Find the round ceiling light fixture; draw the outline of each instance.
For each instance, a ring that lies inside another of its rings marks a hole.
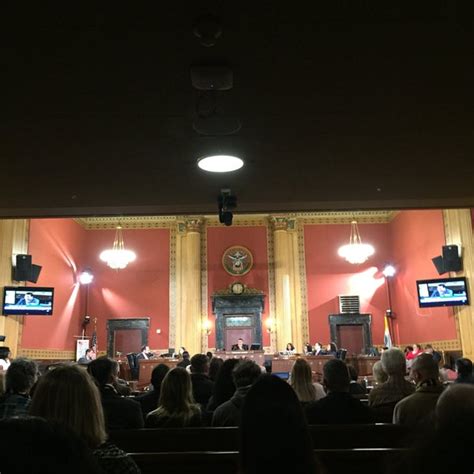
[[[235,156],[229,155],[211,155],[200,158],[197,163],[198,167],[206,171],[220,173],[230,172],[235,171],[243,167],[244,161],[240,158]]]

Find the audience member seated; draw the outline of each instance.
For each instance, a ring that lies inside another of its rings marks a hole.
[[[237,364],[232,373],[233,378],[236,390],[232,398],[219,406],[214,412],[212,419],[212,426],[220,427],[229,426],[239,426],[242,406],[246,396],[254,383],[258,380],[262,373],[260,368],[253,360],[242,360]]]
[[[430,354],[431,354],[436,363],[440,363],[442,359],[442,357],[441,353],[435,350],[431,344],[426,344],[424,352]]]
[[[110,474],[121,473],[139,474],[139,470],[134,461],[127,454],[111,443],[106,442],[106,433],[104,417],[99,392],[92,379],[83,368],[73,365],[64,365],[54,368],[41,377],[35,390],[30,409],[31,414],[62,425],[71,430],[90,446],[103,471]]]
[[[113,385],[117,392],[122,396],[130,396],[132,392],[132,390],[129,384],[126,380],[119,378],[120,369],[120,365],[117,361],[113,360],[112,360],[114,367],[114,376],[115,374]]]
[[[301,406],[295,393],[287,383],[275,376],[269,375],[263,375],[253,386],[247,396],[242,411],[240,434],[240,462],[242,474],[282,473],[301,474],[314,474],[319,472],[313,453],[312,442]]]
[[[304,404],[309,402],[316,401],[326,396],[326,394],[322,385],[318,383],[313,383],[312,376],[312,371],[310,366],[305,359],[297,359],[294,364],[290,376],[290,384],[294,390],[300,402]]]
[[[114,386],[116,378],[114,361],[106,357],[99,357],[87,366],[87,371],[95,380],[100,391],[103,409],[105,414],[106,426],[108,430],[131,429],[142,428],[144,424],[140,405],[137,401],[127,398],[122,397],[117,391]]]
[[[350,395],[349,390],[350,383],[349,374],[346,364],[342,360],[335,359],[329,361],[324,365],[323,372],[323,380],[327,396],[306,406],[306,414],[309,424],[343,424],[366,423],[371,422],[370,411],[360,401]]]
[[[349,372],[350,380],[349,393],[352,395],[363,395],[366,393],[366,389],[362,385],[358,383],[358,373],[356,369],[353,365],[347,363],[347,367]]]
[[[40,417],[24,416],[20,417],[0,420],[0,436],[2,440],[2,448],[0,456],[0,467],[2,473],[9,474],[103,474],[98,463],[85,443],[79,436],[62,426],[55,423],[51,423]]]
[[[233,370],[240,360],[238,359],[226,359],[224,362],[217,375],[212,394],[207,406],[207,411],[212,412],[219,406],[230,399],[235,392],[236,388],[234,383],[232,374]]]
[[[380,361],[376,361],[378,362],[375,362],[372,368],[373,380],[373,387],[379,386],[380,385],[384,383],[388,380],[388,376],[384,370],[383,369],[382,362]]]
[[[189,366],[191,364],[189,352],[185,350],[181,355],[182,355],[182,359],[177,365],[177,367],[185,368]]]
[[[27,415],[30,403],[30,392],[37,380],[39,374],[36,362],[25,358],[18,358],[13,360],[6,374],[6,388],[5,393],[0,399],[0,418],[7,418],[16,416]]]
[[[469,384],[453,384],[443,391],[438,399],[435,409],[435,428],[422,432],[422,436],[418,436],[416,442],[411,445],[412,449],[408,451],[402,462],[393,465],[390,473],[418,474],[423,473],[437,474],[456,473],[474,473],[474,439],[472,435],[472,428],[474,424],[474,386]]]
[[[207,356],[203,354],[195,354],[191,359],[191,377],[193,397],[196,403],[200,404],[203,411],[205,410],[212,394],[214,384],[210,379],[208,375],[209,369],[209,362]]]
[[[473,368],[472,361],[466,358],[461,358],[456,360],[455,365],[457,374],[457,378],[455,379],[454,383],[461,383],[474,384]]]
[[[8,370],[9,367],[11,363],[10,359],[11,353],[9,347],[4,346],[6,347],[0,347],[0,369],[4,370],[4,371]]]
[[[439,379],[439,372],[438,365],[430,354],[420,354],[414,361],[411,370],[411,375],[416,384],[416,392],[398,402],[394,409],[393,418],[393,423],[398,424],[410,425],[412,426],[430,422],[438,399],[444,388]]]
[[[209,368],[209,378],[214,382],[215,382],[219,369],[220,369],[224,362],[222,358],[216,357],[212,357],[212,359],[209,359],[209,356],[208,358],[210,361]]]
[[[407,346],[405,349],[405,354],[407,362],[407,367],[410,368],[414,359],[419,355],[423,353],[422,347],[418,344],[414,344],[413,346]]]
[[[179,428],[193,426],[202,426],[200,406],[194,402],[192,392],[191,379],[186,369],[178,367],[169,371],[164,378],[162,383],[158,408],[149,413],[146,419],[146,428]]]
[[[454,382],[456,379],[458,375],[456,371],[451,369],[453,368],[448,364],[445,364],[440,370],[440,378],[443,383]]]
[[[144,394],[138,396],[134,399],[139,402],[141,406],[142,412],[144,419],[145,419],[148,413],[156,409],[158,406],[159,399],[162,382],[165,376],[168,372],[170,370],[168,366],[164,364],[160,364],[153,368],[150,384],[151,382],[152,389]]]
[[[393,348],[384,352],[381,357],[381,361],[383,369],[388,376],[388,380],[384,383],[372,389],[369,394],[369,402],[375,421],[391,423],[393,416],[393,411],[396,404],[402,399],[409,395],[413,394],[416,387],[405,379],[406,369],[406,362],[404,354],[398,349]]]
[[[213,355],[211,351],[207,351],[209,352],[206,352],[206,356],[208,357],[209,362],[211,362],[214,356]]]

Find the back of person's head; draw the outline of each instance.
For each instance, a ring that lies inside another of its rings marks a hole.
[[[294,474],[302,474],[315,473],[316,469],[311,440],[305,418],[300,404],[294,391],[287,383],[275,376],[269,375],[262,375],[252,387],[247,395],[243,405],[240,429],[240,448],[241,470],[242,474],[260,474],[266,472],[286,472]],[[272,433],[278,436],[262,436],[263,433]]]
[[[461,427],[472,429],[474,425],[474,385],[468,384],[452,384],[449,388],[445,389],[438,399],[435,411],[436,421],[438,429],[443,430],[457,431]]]
[[[192,373],[201,374],[207,374],[209,369],[209,361],[206,355],[202,354],[195,354],[191,359],[191,371]]]
[[[422,350],[422,346],[419,344],[414,344],[413,346],[413,350],[415,351],[419,351]]]
[[[395,348],[391,348],[383,352],[381,357],[381,361],[383,369],[388,376],[404,376],[406,372],[406,360],[404,355],[399,349]]]
[[[4,347],[0,347],[0,359],[2,359],[4,360],[8,358],[10,353],[10,348],[6,346],[2,346]]]
[[[6,374],[6,391],[10,393],[21,393],[28,394],[36,381],[39,373],[37,364],[35,361],[25,358],[18,358],[13,360]]]
[[[347,364],[347,368],[349,372],[350,380],[352,381],[356,381],[357,383],[358,377],[358,372],[356,368],[352,365],[351,364]]]
[[[99,387],[101,387],[112,382],[114,378],[115,372],[115,368],[114,361],[105,356],[102,356],[90,362],[87,367],[87,370],[94,379]]]
[[[236,365],[240,362],[239,359],[226,359],[217,374],[213,390],[213,395],[215,407],[223,403],[230,399],[233,395],[236,388],[233,380],[232,373]]]
[[[209,367],[209,378],[214,381],[216,379],[218,371],[219,371],[224,362],[222,358],[217,357],[213,357],[210,362]]]
[[[163,380],[166,375],[170,369],[167,365],[163,364],[158,364],[160,365],[155,366],[152,372],[151,377],[151,384],[156,390],[160,389]]]
[[[208,351],[207,353],[206,351],[206,355],[208,358],[210,362],[213,358],[213,356],[212,352]]]
[[[185,351],[182,352],[182,358],[185,359],[189,359],[190,357],[190,356],[189,352],[185,350]]]
[[[431,354],[423,353],[416,357],[412,365],[411,370],[412,374],[414,378],[417,383],[424,380],[433,379],[438,380],[439,376],[439,369],[438,365]]]
[[[372,368],[373,377],[378,384],[384,383],[388,379],[388,375],[387,374],[384,370],[381,361],[376,361],[378,362],[375,362]]]
[[[159,408],[167,414],[171,416],[176,415],[186,414],[194,403],[191,380],[190,376],[186,369],[177,367],[168,372],[164,378],[161,387],[159,402]]]
[[[297,359],[292,367],[290,379],[290,383],[300,401],[305,402],[315,400],[316,396],[316,389],[312,382],[312,372],[311,368],[305,359]]]
[[[323,370],[323,374],[324,384],[329,391],[334,392],[347,392],[349,389],[350,380],[349,377],[349,373],[346,364],[342,361],[338,359],[334,359],[327,362],[324,366]]]
[[[262,373],[260,368],[254,361],[250,360],[241,360],[235,367],[232,373],[234,383],[237,388],[252,385],[260,377]]]
[[[104,416],[99,392],[91,377],[82,367],[74,365],[65,365],[54,368],[41,377],[35,389],[30,408],[30,415],[39,416],[51,421],[63,424],[83,439],[92,448],[96,448],[106,440]]]
[[[460,358],[456,360],[455,364],[456,370],[459,375],[459,376],[464,377],[472,376],[473,370],[473,365],[471,360],[467,358]]]
[[[409,346],[411,345],[407,346],[404,349],[404,353],[406,354],[412,351],[413,351],[413,346]]]
[[[63,425],[49,422],[39,417],[28,416],[0,419],[0,436],[2,440],[2,449],[0,457],[1,472],[5,474],[84,474],[97,474],[102,473],[92,453],[81,438]]]

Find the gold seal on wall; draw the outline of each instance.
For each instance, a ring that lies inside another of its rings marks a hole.
[[[238,276],[247,274],[251,269],[253,265],[253,257],[250,251],[246,248],[242,246],[232,246],[225,251],[222,258],[222,263],[225,270],[229,274],[234,276]]]

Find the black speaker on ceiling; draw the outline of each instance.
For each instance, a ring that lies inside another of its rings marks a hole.
[[[435,264],[436,269],[440,275],[444,273],[446,273],[446,271],[444,268],[444,263],[443,258],[442,256],[438,256],[433,258],[432,259],[434,266]]]
[[[17,254],[16,257],[16,266],[15,266],[13,279],[16,281],[27,281],[31,275],[32,263],[32,256],[24,254]]]
[[[37,283],[42,267],[42,266],[37,265],[33,264],[32,263],[30,275],[28,279],[28,281],[35,283]]]
[[[459,249],[457,245],[447,245],[442,247],[442,254],[443,258],[444,268],[446,272],[458,272],[462,270],[462,260],[459,254]]]

